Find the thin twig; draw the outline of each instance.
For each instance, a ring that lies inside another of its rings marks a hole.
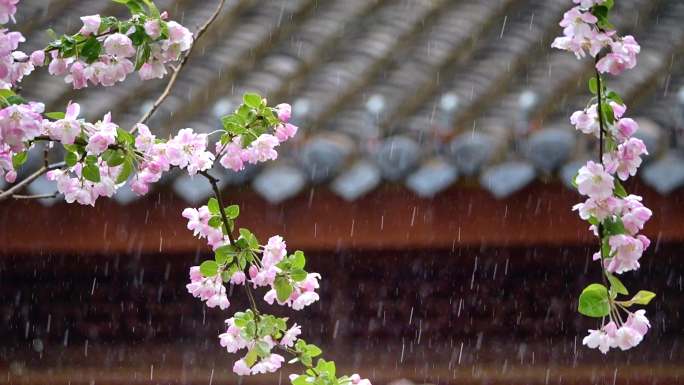
[[[66,164],[64,162],[60,162],[47,166],[43,166],[30,175],[26,178],[17,183],[7,190],[0,193],[0,202],[14,196],[16,192],[20,191],[21,189],[49,171],[57,169],[62,167]]]
[[[48,199],[55,198],[60,194],[58,190],[54,192],[49,194],[26,195],[12,195],[12,199],[23,200],[44,199]]]
[[[187,62],[197,42],[206,31],[211,24],[215,21],[224,5],[225,0],[220,0],[219,4],[209,19],[196,31],[192,44],[177,66],[172,67],[172,74],[164,90],[156,100],[151,107],[136,123],[131,129],[130,132],[132,133],[136,131],[138,124],[145,124],[154,113],[169,95],[171,90],[176,82],[180,72]]]
[[[206,171],[200,171],[199,174],[203,176],[208,180],[211,185],[214,192],[215,198],[217,199],[219,206],[219,210],[223,224],[225,228],[231,245],[235,245],[236,243],[233,237],[230,225],[226,214],[223,205],[223,201],[220,189],[218,185],[219,179],[214,177]]]

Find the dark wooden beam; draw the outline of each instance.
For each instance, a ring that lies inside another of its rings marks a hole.
[[[290,246],[309,250],[412,248],[446,249],[481,245],[494,246],[559,245],[588,244],[593,241],[584,222],[569,208],[581,200],[577,194],[557,183],[543,184],[538,182],[506,199],[498,200],[479,187],[459,184],[430,200],[420,199],[402,186],[385,185],[357,201],[347,203],[323,186],[313,187],[297,197],[277,206],[271,206],[249,189],[226,189],[225,195],[231,202],[240,204],[243,210],[238,225],[253,229],[261,238],[280,233],[285,236]],[[127,253],[132,252],[163,252],[186,253],[205,248],[205,242],[194,239],[181,215],[183,208],[190,206],[168,190],[162,190],[130,205],[122,206],[112,200],[100,199],[94,208],[61,203],[47,209],[35,202],[9,202],[0,204],[0,254],[47,252]],[[645,233],[657,241],[675,242],[684,240],[684,195],[677,193],[664,197],[640,184],[632,184],[629,190],[644,196],[646,204],[654,210],[654,217],[647,225]]]

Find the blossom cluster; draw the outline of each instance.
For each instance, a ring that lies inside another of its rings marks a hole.
[[[41,103],[18,104],[10,105],[0,110],[0,176],[4,176],[5,180],[11,183],[15,181],[17,174],[15,168],[17,154],[27,150],[26,142],[30,141],[43,133],[43,118],[41,114],[44,110],[44,105]]]
[[[591,348],[598,348],[604,355],[611,348],[629,349],[639,344],[651,326],[642,309],[632,313],[628,308],[634,304],[646,305],[656,294],[641,290],[629,301],[616,300],[618,294],[628,295],[628,291],[616,275],[640,268],[640,258],[650,244],[650,240],[640,232],[652,215],[652,211],[643,205],[641,196],[628,194],[621,182],[636,174],[644,156],[649,154],[643,141],[633,136],[639,128],[636,121],[624,116],[628,108],[616,92],[606,88],[601,78],[601,72],[616,75],[636,66],[640,47],[632,36],[619,37],[608,21],[608,12],[613,6],[613,0],[572,0],[578,5],[564,14],[560,26],[564,28],[564,36],[555,39],[551,46],[573,52],[579,58],[586,56],[585,49],[596,59],[596,76],[589,81],[589,90],[595,95],[593,104],[571,115],[570,122],[578,131],[599,138],[601,158],[599,162],[590,161],[578,171],[574,181],[579,193],[587,197],[585,201],[574,206],[580,217],[591,224],[590,229],[600,240],[600,250],[594,254],[593,259],[599,261],[609,287],[599,284],[592,284],[586,287],[580,295],[578,310],[583,314],[609,320],[599,329],[590,331],[582,343]],[[626,313],[628,319],[623,322],[622,313]],[[608,48],[609,52],[603,53],[604,48]]]
[[[157,140],[156,136],[152,134],[149,128],[143,124],[138,124],[134,147],[141,156],[136,173],[130,184],[132,191],[140,195],[147,194],[150,184],[157,182],[161,179],[163,173],[169,171],[173,166],[186,170],[189,175],[195,175],[199,172],[207,170],[212,167],[215,156],[207,150],[208,142],[208,135],[194,132],[191,128],[181,129],[174,137],[167,141]]]
[[[220,157],[219,163],[226,168],[235,171],[240,171],[244,169],[246,163],[253,164],[276,159],[278,154],[275,148],[284,142],[296,135],[298,127],[290,123],[291,113],[291,105],[284,103],[275,106],[275,112],[279,121],[273,129],[273,133],[262,133],[247,146],[245,146],[244,139],[244,135],[233,136],[231,140],[223,144],[223,141],[216,144],[216,155]]]
[[[293,347],[301,332],[301,327],[295,323],[291,328],[285,330],[285,319],[269,316],[261,317],[258,321],[267,327],[262,327],[263,332],[247,330],[252,323],[256,324],[257,320],[253,312],[249,311],[244,313],[237,313],[234,317],[224,320],[227,326],[226,331],[218,336],[220,345],[230,353],[235,353],[243,349],[248,349],[247,355],[236,361],[233,366],[233,372],[241,376],[276,372],[285,360],[284,356],[271,352],[276,346],[287,347]]]
[[[642,309],[630,314],[622,326],[618,327],[614,321],[611,321],[598,330],[589,330],[589,335],[583,339],[583,344],[591,348],[597,348],[604,354],[608,352],[610,348],[619,348],[624,351],[636,346],[641,342],[651,326],[649,321],[645,315],[645,310]]]
[[[607,19],[607,13],[612,8],[613,0],[573,0],[577,5],[565,13],[560,24],[563,29],[563,36],[557,38],[552,42],[552,47],[573,52],[578,58],[584,58],[588,52],[590,56],[595,57],[606,47],[610,47],[610,52],[603,56],[596,64],[596,69],[601,73],[607,73],[618,75],[627,69],[635,68],[637,61],[637,56],[640,51],[640,46],[632,35],[620,37]]]
[[[90,84],[94,85],[111,86],[126,79],[129,74],[137,70],[141,79],[163,78],[167,74],[166,64],[178,60],[183,52],[188,51],[193,43],[192,33],[182,25],[174,21],[166,21],[167,14],[163,13],[155,18],[139,14],[124,22],[95,15],[81,17],[83,26],[75,36],[66,36],[48,46],[47,50],[35,52],[30,56],[34,65],[44,65],[46,57],[44,51],[50,52],[48,70],[50,74],[57,76],[65,76],[65,81],[77,89],[85,88]]]

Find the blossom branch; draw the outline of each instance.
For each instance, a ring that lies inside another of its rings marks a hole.
[[[59,169],[65,165],[64,161],[50,165],[46,166],[44,165],[26,178],[21,181],[17,183],[7,190],[0,193],[0,201],[15,197],[15,193],[21,190],[21,189],[49,171]]]
[[[235,245],[235,240],[232,234],[232,230],[223,205],[223,201],[221,191],[218,185],[219,179],[214,177],[206,171],[200,171],[199,174],[203,176],[208,180],[211,185],[214,192],[215,197],[219,203],[219,211],[221,215],[222,222],[230,242],[233,245]]]
[[[161,105],[170,94],[171,90],[175,84],[181,71],[186,64],[197,42],[200,38],[207,30],[211,24],[215,21],[224,5],[225,0],[221,0],[211,16],[196,32],[191,46],[185,54],[177,66],[172,67],[172,74],[164,90],[155,101],[152,105],[130,130],[131,133],[135,132],[139,124],[145,124]]]

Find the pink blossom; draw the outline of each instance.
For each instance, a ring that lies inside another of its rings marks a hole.
[[[580,193],[596,199],[605,199],[613,195],[614,179],[610,174],[605,171],[603,165],[589,160],[586,165],[580,169],[576,178],[576,182]]]
[[[156,39],[160,37],[161,33],[161,28],[160,21],[157,19],[150,19],[144,23],[144,27],[145,33],[153,39]]]
[[[6,24],[11,20],[14,22],[16,22],[14,18],[17,8],[16,6],[19,2],[19,0],[0,0],[0,24]]]
[[[244,150],[241,143],[241,137],[237,136],[230,142],[225,145],[217,143],[216,148],[217,155],[221,156],[219,161],[222,166],[237,172],[244,169],[244,156],[243,154]]]
[[[643,335],[637,331],[630,327],[625,325],[619,328],[616,333],[615,338],[615,342],[620,349],[624,351],[636,346],[643,340]]]
[[[189,49],[192,45],[193,41],[193,37],[191,32],[186,28],[178,23],[174,21],[169,21],[167,24],[169,32],[169,39],[172,44],[178,45],[178,49],[181,51],[185,51]]]
[[[279,140],[275,136],[268,134],[262,134],[251,143],[248,149],[248,161],[254,164],[258,162],[263,162],[277,159],[278,154],[275,149],[280,143]]]
[[[229,307],[230,303],[227,297],[226,289],[223,285],[219,274],[213,277],[204,277],[201,275],[198,276],[197,272],[199,267],[195,266],[190,268],[190,283],[186,285],[186,287],[189,293],[205,302],[208,307],[213,308],[218,306],[222,311]]]
[[[624,325],[634,330],[642,336],[646,335],[651,326],[650,321],[646,318],[645,314],[645,310],[641,309],[633,313],[630,313],[626,322]]]
[[[629,176],[634,176],[642,162],[641,155],[647,155],[648,153],[645,145],[642,140],[635,138],[631,138],[618,146],[617,151],[605,154],[603,159],[606,166],[606,171],[612,174],[616,173],[621,180],[625,180],[629,178]]]
[[[245,273],[242,271],[237,271],[232,275],[230,279],[230,283],[236,285],[240,285],[245,283],[246,279]]]
[[[207,134],[195,134],[191,128],[186,128],[179,131],[177,135],[167,142],[166,151],[166,155],[170,164],[187,170],[189,175],[194,175],[198,172],[208,170],[213,165],[214,155],[206,150],[207,142]]]
[[[612,257],[606,260],[606,270],[612,273],[620,274],[629,271],[638,269],[640,265],[638,261],[641,257],[644,250],[644,243],[638,239],[628,235],[622,234],[610,236],[609,241],[608,241],[611,248],[611,255]]]
[[[53,122],[45,121],[47,132],[51,139],[59,141],[64,144],[73,144],[76,138],[81,132],[81,125],[78,119],[78,116],[80,112],[80,104],[69,102],[64,118]]]
[[[598,348],[605,355],[610,349],[618,346],[615,340],[617,327],[612,321],[598,330],[589,330],[589,335],[584,338],[582,343],[592,349]]]
[[[248,367],[244,359],[240,359],[235,362],[233,368],[233,372],[237,374],[237,375],[244,376],[249,375],[251,374],[251,370],[249,366]]]
[[[367,379],[362,379],[359,374],[352,374],[352,376],[350,376],[350,380],[352,384],[353,385],[371,385],[371,382]]]
[[[229,318],[225,322],[228,326],[226,332],[219,335],[220,345],[225,348],[226,348],[229,353],[234,353],[241,349],[248,347],[248,342],[242,336],[240,329],[234,325],[234,318]]]
[[[270,237],[266,246],[265,244],[262,259],[262,264],[265,269],[267,269],[275,265],[281,261],[287,255],[286,244],[282,237],[278,235]]]
[[[293,310],[301,310],[305,307],[310,305],[319,300],[319,295],[314,292],[305,292],[298,296],[293,302],[291,306]]]
[[[79,31],[80,34],[86,36],[93,34],[98,34],[101,23],[101,19],[100,15],[96,14],[94,15],[84,16],[80,18],[83,23],[82,27]]]
[[[289,347],[293,346],[297,339],[297,338],[301,333],[301,327],[295,323],[290,329],[286,331],[280,341],[280,344],[284,346]]]
[[[89,135],[88,142],[85,149],[91,154],[98,155],[105,151],[108,147],[116,142],[117,130],[118,126],[111,122],[111,114],[107,113],[102,120],[93,125],[85,125]]]
[[[616,131],[615,135],[618,140],[622,142],[628,139],[637,131],[639,127],[637,123],[633,119],[629,118],[623,118],[618,120],[615,125]]]
[[[25,148],[25,142],[33,139],[37,136],[43,134],[43,119],[41,114],[44,110],[43,104],[39,103],[31,103],[27,104],[11,105],[0,110],[0,143],[4,143],[8,145],[13,152],[22,152]]]
[[[33,52],[32,52],[30,56],[30,60],[33,65],[37,67],[43,66],[45,61],[45,52],[42,50],[37,50]]]
[[[111,197],[120,186],[115,183],[121,169],[119,166],[115,167],[109,167],[102,161],[98,161],[97,165],[100,172],[100,182],[93,182],[86,180],[82,177],[81,171],[83,166],[82,163],[78,163],[74,166],[66,170],[53,170],[47,173],[48,180],[57,181],[57,190],[63,194],[67,203],[77,202],[83,205],[94,205],[99,196]]]
[[[128,36],[120,33],[114,33],[106,38],[103,45],[106,53],[110,55],[122,58],[127,58],[135,55],[135,49],[131,40]]]
[[[286,103],[282,103],[275,106],[276,113],[279,120],[284,123],[288,123],[291,117],[291,106]]]
[[[286,123],[275,126],[275,135],[281,143],[295,136],[298,130],[298,127],[289,123]]]
[[[4,176],[5,181],[9,183],[13,183],[16,179],[17,174],[15,170],[12,162],[12,158],[14,154],[10,149],[9,145],[5,144],[0,141],[0,177]]]
[[[139,75],[142,80],[148,80],[156,78],[162,79],[167,73],[166,68],[162,62],[157,61],[153,60],[142,65],[139,71]]]
[[[588,220],[593,217],[600,221],[602,221],[608,217],[617,214],[621,208],[621,201],[613,196],[607,198],[602,200],[598,200],[593,198],[589,198],[583,203],[579,203],[573,206],[573,210],[577,210],[581,219]]]
[[[266,268],[258,270],[257,274],[251,279],[251,281],[255,287],[262,286],[266,286],[273,285],[277,274],[281,270],[274,266],[271,266]]]
[[[76,62],[72,64],[69,70],[70,75],[65,78],[65,81],[73,84],[73,89],[81,89],[87,87],[87,80],[85,69],[85,65],[81,62]]]
[[[210,245],[215,249],[228,243],[227,237],[222,233],[221,229],[210,226],[208,223],[211,215],[206,204],[198,209],[190,208],[183,209],[182,216],[188,220],[187,228],[193,232],[193,235],[198,237],[201,239],[206,238],[209,245]]]
[[[52,59],[48,67],[48,71],[51,75],[60,76],[67,74],[69,64],[74,60],[70,58],[66,59],[58,57],[56,51],[53,51],[52,55]]]
[[[570,122],[574,125],[576,129],[586,134],[592,134],[598,136],[599,130],[600,128],[598,119],[597,108],[597,104],[594,104],[588,108],[584,110],[574,112],[570,118]]]
[[[278,370],[281,366],[285,359],[281,356],[277,354],[271,353],[271,354],[255,364],[251,369],[251,374],[272,373]]]
[[[646,207],[641,202],[642,197],[634,195],[628,195],[623,201],[623,213],[621,219],[625,228],[631,235],[635,236],[639,231],[643,229],[644,225],[652,216],[652,211]]]

